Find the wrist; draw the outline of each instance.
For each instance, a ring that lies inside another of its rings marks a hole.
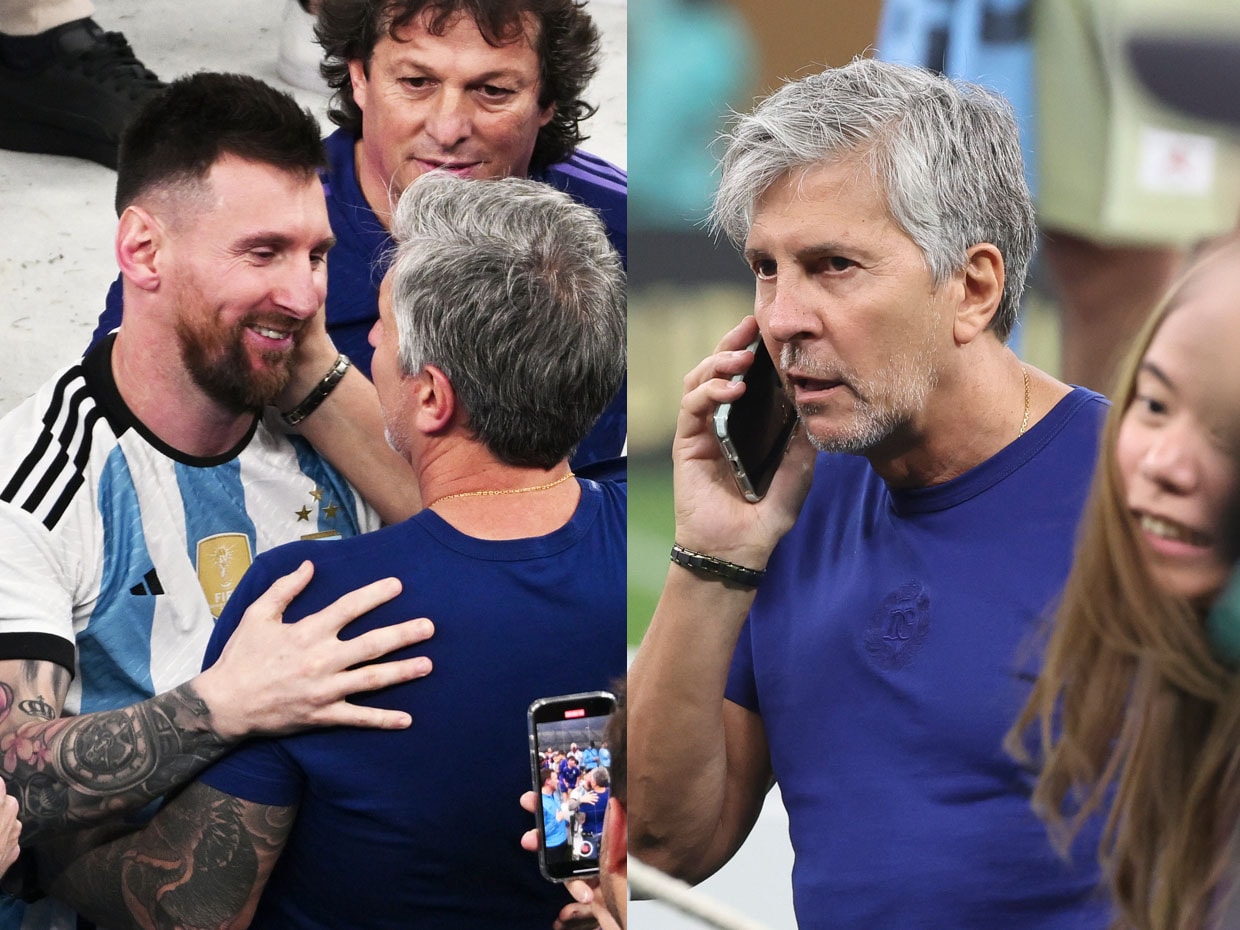
[[[765,559],[760,569],[696,550],[674,543],[670,555],[671,561],[705,580],[716,581],[730,587],[745,590],[757,589],[765,577]]]
[[[187,686],[197,698],[206,706],[211,728],[220,740],[228,744],[237,743],[251,734],[245,714],[234,712],[227,699],[234,689],[229,688],[226,683],[218,680],[220,676],[215,665],[192,678]]]
[[[735,538],[740,535],[726,532],[717,532],[707,535],[693,532],[677,527],[673,538],[674,543],[689,551],[700,553],[759,571],[764,571],[778,539],[769,542],[750,539]]]
[[[289,381],[276,399],[275,406],[282,411],[292,409],[314,388],[335,363],[340,352],[326,332],[308,335],[296,348],[290,371]]]
[[[322,376],[296,405],[280,414],[286,426],[295,427],[317,410],[341,381],[352,364],[348,357],[343,353],[339,353],[326,374]]]

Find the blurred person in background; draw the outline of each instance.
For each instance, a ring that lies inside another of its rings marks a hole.
[[[1033,802],[1062,850],[1095,812],[1107,816],[1098,855],[1117,910],[1116,926],[1138,930],[1197,930],[1238,925],[1236,825],[1240,811],[1240,676],[1236,676],[1235,629],[1207,624],[1207,613],[1225,587],[1240,548],[1240,303],[1240,244],[1233,240],[1204,257],[1155,311],[1126,361],[1107,425],[1077,555],[1050,633],[1044,666],[1008,742],[1012,752],[1040,768]]]
[[[94,5],[90,0],[0,0],[0,148],[33,153],[72,156],[115,168],[121,131],[144,100],[163,85],[157,77],[138,60],[122,33],[104,31],[93,19]]]
[[[885,0],[877,42],[878,54],[886,59],[916,64],[992,87],[1010,99],[1017,113],[1042,236],[1039,258],[1044,263],[1059,312],[1061,375],[1066,382],[1109,392],[1116,363],[1150,309],[1182,271],[1189,252],[1199,242],[1233,229],[1240,215],[1240,149],[1215,127],[1192,123],[1143,97],[1122,56],[1125,31],[1166,5],[1157,0]],[[1240,13],[1230,0],[1189,0],[1176,8],[1177,19],[1240,25]]]

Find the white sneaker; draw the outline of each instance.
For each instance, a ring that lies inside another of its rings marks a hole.
[[[276,71],[280,78],[293,86],[310,91],[325,92],[329,90],[319,71],[322,51],[314,36],[315,18],[301,7],[297,0],[287,0],[281,26]]]

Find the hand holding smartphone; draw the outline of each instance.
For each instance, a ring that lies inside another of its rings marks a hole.
[[[782,460],[798,420],[796,409],[760,336],[747,347],[754,352],[754,360],[748,371],[732,380],[743,380],[746,386],[744,394],[735,401],[719,405],[714,416],[715,432],[741,493],[748,501],[756,503],[765,495]]]
[[[603,783],[608,777],[595,774],[609,763],[604,733],[617,701],[610,692],[599,691],[543,698],[530,705],[528,716],[532,779],[542,808],[538,818],[540,870],[547,879],[556,882],[596,875],[608,789]]]

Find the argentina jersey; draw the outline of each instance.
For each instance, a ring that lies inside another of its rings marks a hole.
[[[378,528],[380,520],[344,479],[301,438],[280,434],[259,419],[235,449],[211,458],[189,457],[166,445],[139,423],[122,401],[110,376],[110,338],[0,421],[5,442],[0,454],[0,658],[53,661],[76,672],[64,708],[70,714],[123,707],[183,684],[199,671],[205,645],[226,602],[256,555],[281,544],[304,539],[339,539]]]

